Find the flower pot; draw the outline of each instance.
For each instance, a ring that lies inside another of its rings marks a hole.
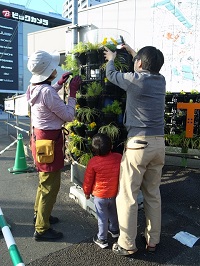
[[[86,98],[84,97],[79,97],[81,98],[77,98],[77,104],[81,105],[79,106],[82,107],[83,107],[87,105]]]
[[[86,54],[84,53],[78,53],[74,54],[75,58],[77,61],[79,65],[86,65]]]
[[[102,64],[106,63],[106,62],[104,54],[104,50],[105,52],[104,48],[100,49],[98,51],[99,60],[100,64]]]
[[[118,124],[122,125],[123,123],[123,114],[119,114],[117,117],[117,120]]]
[[[99,64],[99,55],[97,50],[91,50],[86,52],[87,64]]]
[[[91,130],[85,130],[85,133],[86,137],[90,137],[91,138],[96,134],[97,134],[98,131],[96,127],[95,129]]]
[[[73,127],[73,128],[75,132],[75,134],[79,135],[77,136],[85,137],[85,130],[86,126],[84,125],[77,127]]]
[[[98,108],[99,102],[99,97],[95,96],[97,97],[88,97],[86,98],[87,106],[90,108]]]
[[[103,116],[103,120],[105,124],[109,124],[113,122],[116,123],[117,123],[117,120],[118,116],[116,114],[112,113],[104,113]]]
[[[178,102],[187,102],[188,100],[188,96],[185,94],[176,94],[175,97],[175,101]]]
[[[104,94],[108,95],[109,96],[113,96],[115,93],[115,85],[109,81],[106,81],[105,84],[104,90]]]
[[[174,94],[172,93],[167,93],[165,97],[165,101],[166,103],[170,103],[173,102],[174,98]]]

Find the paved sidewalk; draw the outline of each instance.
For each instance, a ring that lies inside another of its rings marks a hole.
[[[198,245],[189,248],[173,238],[176,233],[183,231],[190,233],[196,236],[200,236],[200,169],[196,168],[182,168],[178,166],[174,166],[166,165],[163,170],[161,189],[162,201],[162,227],[161,242],[155,255],[146,254],[144,250],[144,246],[140,238],[140,234],[144,228],[144,214],[143,210],[139,211],[138,220],[138,233],[137,244],[139,251],[133,258],[119,257],[113,254],[111,250],[113,239],[109,237],[109,247],[103,250],[93,243],[92,238],[96,233],[97,227],[97,220],[83,209],[68,196],[70,187],[73,185],[70,181],[70,171],[69,166],[66,166],[62,174],[62,182],[60,191],[56,205],[53,214],[59,217],[60,223],[55,225],[55,229],[60,230],[64,233],[64,238],[57,242],[36,242],[33,237],[34,228],[32,224],[33,212],[33,206],[37,184],[37,172],[14,175],[8,172],[8,168],[13,167],[15,159],[16,145],[15,145],[0,155],[0,206],[7,220],[12,225],[12,233],[24,262],[28,266],[66,266],[77,266],[81,265],[88,266],[114,266],[138,265],[161,266],[167,265],[180,266],[187,266],[200,265],[200,246]],[[1,235],[0,240],[0,266],[6,266],[12,265],[8,250],[3,237]],[[13,141],[6,135],[6,125],[0,120],[0,152]],[[28,165],[33,166],[32,160],[27,158]]]

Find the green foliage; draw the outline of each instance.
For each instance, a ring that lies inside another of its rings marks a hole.
[[[81,155],[78,160],[79,163],[84,166],[88,166],[87,165],[89,161],[93,156],[93,154],[91,153],[85,153]]]
[[[108,43],[104,45],[106,47],[113,52],[117,51],[116,50],[116,45],[112,43]]]
[[[113,141],[119,137],[120,132],[119,128],[114,125],[115,124],[110,123],[110,124],[102,126],[99,128],[98,133],[100,133],[107,134],[111,139]]]
[[[77,91],[76,96],[77,100],[79,98],[85,98],[85,95],[83,94],[79,91]]]
[[[77,120],[73,120],[73,121],[66,123],[65,128],[70,131],[72,130],[70,129],[74,126],[78,126],[76,125],[80,122]]]
[[[68,151],[72,153],[75,153],[75,151],[77,152],[77,150],[82,151],[83,151],[85,146],[84,145],[84,141],[83,137],[76,135],[72,134],[74,135],[70,135],[69,140],[68,147]],[[77,154],[75,155],[78,156]]]
[[[168,144],[170,146],[185,148],[199,149],[200,147],[200,137],[195,135],[191,138],[186,137],[186,132],[184,131],[180,134],[166,134],[165,137],[166,144]]]
[[[191,89],[191,94],[199,94],[199,91],[197,89],[193,89],[192,91]]]
[[[95,116],[99,116],[100,113],[99,112],[97,109],[86,107],[81,107],[76,110],[76,115],[77,119],[81,120],[79,121],[84,121],[86,123],[90,123],[95,120]]]
[[[79,75],[79,69],[77,61],[74,57],[74,56],[70,54],[71,55],[67,55],[65,61],[63,65],[62,63],[62,69],[64,70],[71,71],[73,76]]]
[[[114,100],[112,104],[108,104],[106,107],[102,108],[102,112],[105,113],[112,113],[118,115],[122,113],[122,109],[121,104],[119,101],[115,100]]]
[[[120,60],[123,58],[120,56],[118,57],[116,57],[114,61],[114,65],[116,69],[116,70],[121,71],[123,71],[124,73],[124,71],[129,69],[129,67],[126,61],[124,60]],[[99,67],[104,70],[106,69],[106,63],[104,63]]]
[[[87,84],[86,89],[87,89],[86,96],[87,97],[92,97],[99,96],[103,90],[103,89],[102,85],[98,82],[97,81],[93,81],[93,82]]]
[[[95,43],[87,42],[86,45],[86,51],[97,50],[100,48],[101,44],[97,43]]]
[[[76,54],[79,53],[79,54],[83,53],[87,51],[87,45],[85,43],[81,42],[77,43],[71,51],[72,54]]]

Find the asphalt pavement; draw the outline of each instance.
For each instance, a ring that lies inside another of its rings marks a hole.
[[[11,225],[11,231],[25,265],[30,266],[77,266],[81,265],[88,266],[114,266],[138,265],[161,266],[167,265],[174,266],[186,266],[200,265],[200,245],[198,240],[193,247],[188,247],[172,237],[182,231],[187,232],[197,237],[200,237],[200,176],[199,161],[194,161],[185,168],[181,167],[176,163],[178,159],[166,158],[166,164],[163,170],[161,189],[162,201],[162,226],[161,241],[158,247],[156,254],[146,254],[140,235],[144,228],[145,220],[144,211],[140,209],[138,217],[138,236],[136,240],[139,251],[132,257],[120,257],[115,255],[111,249],[115,240],[108,236],[109,247],[103,250],[91,240],[97,231],[97,220],[69,197],[69,191],[72,184],[70,180],[70,165],[66,165],[62,173],[62,178],[61,187],[55,207],[52,214],[60,218],[60,223],[56,224],[54,228],[64,233],[64,238],[56,242],[37,242],[33,239],[34,227],[32,223],[33,219],[33,207],[38,180],[38,176],[36,171],[28,173],[16,174],[9,173],[8,169],[14,166],[16,154],[16,144],[3,152],[0,156],[0,206],[3,212],[7,222]],[[4,122],[5,117],[0,115],[0,152],[10,145],[13,141]],[[9,266],[13,264],[3,236],[0,236],[0,266]],[[31,170],[34,167],[32,158],[27,157],[27,163]],[[24,142],[28,142],[28,137],[24,135]],[[11,133],[15,134],[14,128]]]

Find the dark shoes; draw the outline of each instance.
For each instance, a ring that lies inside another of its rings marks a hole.
[[[121,247],[118,243],[114,243],[112,249],[112,250],[116,255],[123,256],[130,256],[136,253],[137,251],[137,249],[131,250],[127,250]]]
[[[93,237],[93,242],[95,243],[102,248],[104,248],[108,247],[108,243],[107,240],[100,240],[97,235]]]
[[[43,233],[39,233],[36,231],[35,230],[34,237],[37,242],[38,241],[51,241],[61,239],[63,236],[64,235],[60,232],[58,232],[50,228]]]
[[[113,238],[118,238],[119,236],[119,229],[118,231],[114,231],[108,230],[108,234],[109,232]]]
[[[56,217],[50,216],[49,221],[50,224],[55,224],[59,222],[59,219]],[[36,214],[34,215],[33,224],[37,223],[36,222],[37,214],[36,216]]]
[[[154,254],[156,251],[156,245],[153,247],[149,246],[146,241],[146,239],[144,233],[141,233],[141,237],[143,242],[145,245],[146,251],[149,253]]]

